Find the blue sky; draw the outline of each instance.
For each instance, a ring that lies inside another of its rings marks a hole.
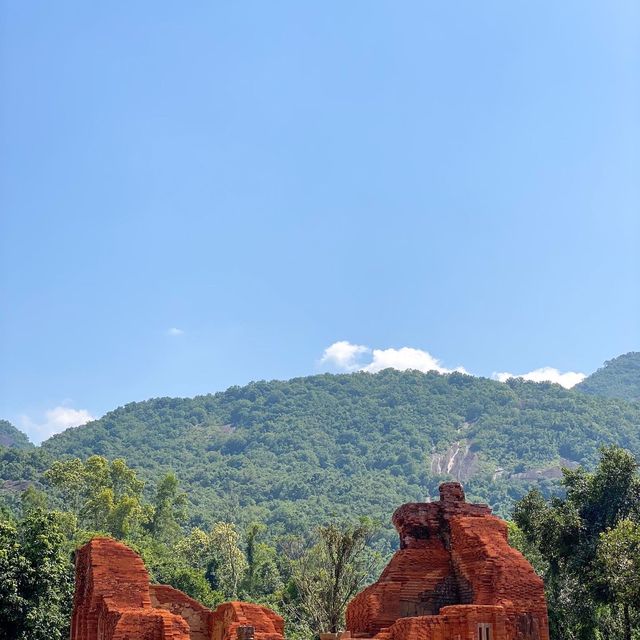
[[[606,359],[640,347],[640,10],[637,2],[283,2],[49,2],[0,0],[0,413],[37,439],[128,402],[158,396],[206,393],[249,381],[391,365],[464,369],[476,375],[521,374],[549,366],[565,372],[592,372]]]

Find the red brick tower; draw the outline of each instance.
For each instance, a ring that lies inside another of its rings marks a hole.
[[[347,628],[353,636],[366,637],[376,636],[378,640],[549,640],[547,611],[542,581],[525,558],[508,544],[506,523],[492,514],[488,506],[466,503],[463,489],[459,483],[445,483],[440,486],[440,501],[431,503],[409,503],[398,508],[391,518],[400,536],[400,547],[378,581],[359,594],[349,605],[347,611]]]

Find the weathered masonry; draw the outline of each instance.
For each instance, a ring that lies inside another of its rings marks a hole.
[[[404,504],[394,512],[393,522],[400,536],[400,547],[378,580],[353,599],[347,609],[347,631],[343,636],[356,639],[395,640],[549,640],[547,611],[542,582],[525,558],[508,544],[506,523],[493,515],[487,505],[467,504],[460,483],[445,483],[440,486],[440,502]],[[127,546],[109,538],[95,538],[78,551],[71,640],[285,640],[283,619],[272,611],[259,605],[237,602],[226,603],[211,611],[181,592],[167,585],[151,585],[141,558]]]
[[[76,583],[72,621],[71,640],[284,640],[284,624],[282,618],[266,607],[242,602],[223,603],[213,612],[180,591],[166,585],[150,585],[147,571],[140,557],[127,546],[109,538],[95,538],[78,550],[76,562]]]
[[[359,594],[349,605],[347,611],[347,629],[353,637],[381,640],[549,640],[547,612],[543,583],[525,558],[508,544],[506,523],[492,514],[488,506],[466,503],[463,489],[459,483],[445,483],[440,486],[440,501],[431,503],[409,503],[398,508],[392,518],[400,537],[400,547],[378,581]]]

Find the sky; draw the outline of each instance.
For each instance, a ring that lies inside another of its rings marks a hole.
[[[454,370],[500,379],[523,374],[571,386],[611,358],[640,347],[640,5],[634,1],[445,2],[356,0],[316,2],[109,2],[0,0],[0,413],[36,441],[132,401],[161,396],[192,396],[259,379],[283,379],[329,371],[379,370],[385,367]]]

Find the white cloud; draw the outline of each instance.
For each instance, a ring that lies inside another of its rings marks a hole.
[[[363,355],[370,352],[370,348],[362,345],[356,345],[346,341],[338,341],[327,347],[324,351],[320,361],[321,364],[326,364],[347,372],[355,371],[361,368],[359,361]]]
[[[166,335],[173,337],[184,335],[184,330],[174,327],[172,327],[167,330]]]
[[[467,370],[461,366],[451,369],[446,367],[435,357],[425,350],[410,347],[377,349],[344,341],[338,341],[326,348],[320,360],[320,364],[327,365],[337,370],[346,372],[363,371],[375,373],[387,368],[391,368],[399,370],[418,370],[423,372],[434,371],[441,373],[450,373],[454,371],[469,374]],[[523,374],[514,374],[507,372],[497,372],[492,375],[493,379],[504,382],[510,378],[522,378],[529,381],[557,383],[566,388],[571,388],[586,378],[584,373],[570,371],[562,372],[552,367],[543,367]]]
[[[441,373],[449,373],[455,370],[460,372],[467,373],[462,366],[455,369],[449,369],[443,366],[440,361],[424,350],[408,347],[403,347],[399,349],[390,348],[386,349],[373,349],[373,361],[361,368],[362,370],[373,373],[389,368],[400,370],[418,370],[423,372],[434,371]]]
[[[345,372],[364,371],[374,373],[387,368],[402,370],[414,369],[425,372],[430,371],[436,371],[442,373],[448,373],[455,371],[466,373],[464,368],[449,369],[445,367],[434,357],[426,351],[409,347],[381,349],[372,349],[367,346],[353,344],[347,341],[337,341],[324,350],[320,363],[327,364]],[[363,362],[364,354],[371,354],[368,362]]]
[[[32,441],[37,444],[55,434],[63,431],[68,428],[82,425],[96,418],[88,411],[84,409],[77,409],[67,406],[57,406],[44,412],[43,420],[35,420],[26,415],[20,416],[18,421],[21,429],[26,432]]]
[[[492,377],[500,382],[504,382],[511,378],[522,378],[525,380],[536,382],[550,382],[559,384],[566,388],[571,388],[586,378],[586,374],[577,372],[570,371],[562,373],[558,369],[551,367],[543,367],[524,374],[514,374],[506,372],[500,372],[494,373]]]

